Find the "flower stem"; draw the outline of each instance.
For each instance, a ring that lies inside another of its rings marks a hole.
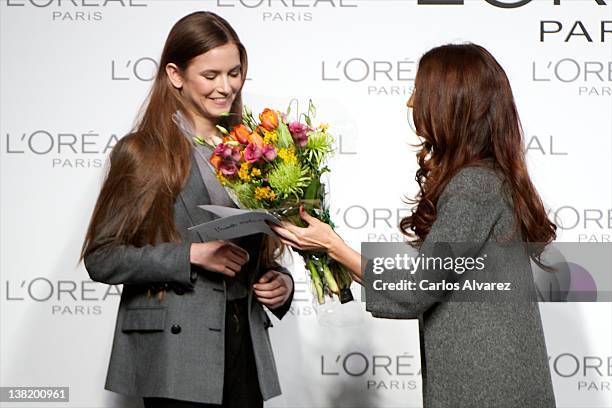
[[[338,285],[330,269],[326,262],[321,262],[321,268],[323,271],[323,275],[328,286],[331,292],[336,293],[334,294],[339,295],[340,291],[338,287]]]
[[[309,258],[306,262],[307,267],[310,271],[311,278],[315,287],[317,298],[319,304],[323,304],[324,302],[323,284],[313,260]]]

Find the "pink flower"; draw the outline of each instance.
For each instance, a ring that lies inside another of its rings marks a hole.
[[[214,150],[213,155],[225,158],[229,157],[231,154],[231,147],[228,146],[222,143],[221,143],[216,146]]]
[[[290,122],[288,126],[289,130],[294,137],[298,135],[305,134],[308,129],[306,125],[301,123],[297,121],[293,121],[295,122]]]
[[[295,139],[296,146],[297,145],[300,147],[305,147],[308,141],[308,137],[307,134],[304,134]]]
[[[295,143],[300,147],[304,147],[308,140],[307,132],[310,131],[308,127],[300,122],[294,121],[288,125],[289,130],[293,138]]]
[[[224,160],[220,165],[219,169],[224,176],[234,176],[238,171],[238,169],[235,163],[235,162],[228,160]]]
[[[264,157],[267,161],[272,161],[277,157],[277,153],[273,145],[269,144],[263,147],[262,153]]]
[[[257,146],[257,145],[253,143],[249,143],[249,144],[245,150],[245,160],[249,163],[253,163],[259,160],[262,156],[262,149]]]
[[[231,157],[233,160],[237,162],[240,161],[241,157],[241,151],[239,147],[237,146],[236,146],[232,148]]]
[[[218,156],[226,160],[230,159],[237,162],[241,159],[241,152],[239,147],[237,146],[232,147],[225,144],[221,143],[217,145],[213,152],[213,156]]]

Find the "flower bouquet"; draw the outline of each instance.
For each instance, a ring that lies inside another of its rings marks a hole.
[[[298,226],[306,226],[299,215],[299,208],[302,204],[307,212],[334,228],[325,199],[325,187],[321,181],[321,176],[330,171],[325,163],[332,151],[333,138],[328,132],[328,125],[322,124],[314,127],[312,120],[316,114],[315,106],[309,101],[308,112],[297,116],[296,120],[290,121],[291,104],[285,113],[266,108],[259,116],[257,121],[249,109],[245,107],[241,123],[229,131],[222,127],[218,127],[224,136],[223,141],[217,145],[210,159],[219,180],[239,207],[257,210],[265,210]],[[311,280],[318,303],[323,305],[326,296],[337,295],[343,304],[353,299],[350,289],[352,279],[344,267],[324,253],[309,251],[297,251],[303,258]]]

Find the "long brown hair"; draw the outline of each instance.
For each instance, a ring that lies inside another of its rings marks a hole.
[[[130,135],[121,139],[110,154],[110,167],[93,212],[81,253],[81,260],[101,243],[110,247],[126,244],[139,246],[161,242],[179,242],[181,238],[174,222],[174,203],[178,194],[183,188],[190,173],[192,146],[171,118],[178,109],[185,117],[191,118],[179,92],[171,83],[166,72],[166,64],[175,63],[181,72],[186,71],[192,59],[217,47],[231,43],[236,45],[240,56],[243,85],[247,71],[247,53],[238,36],[226,20],[210,12],[195,12],[180,19],[172,28],[167,38],[159,63],[159,68],[153,85]],[[232,115],[228,116],[223,124],[230,127],[241,121],[242,101],[240,91],[231,108]]]
[[[416,76],[413,97],[413,115],[417,133],[423,139],[417,157],[419,167],[415,177],[420,190],[415,200],[410,201],[415,205],[411,215],[401,220],[400,227],[402,232],[418,242],[425,240],[436,218],[436,204],[448,182],[458,171],[467,166],[483,166],[491,168],[502,175],[505,187],[512,199],[519,238],[525,242],[548,243],[556,239],[556,225],[548,219],[543,203],[529,177],[524,154],[524,146],[521,127],[511,88],[506,74],[501,66],[487,50],[475,44],[454,44],[434,48],[422,56]]]

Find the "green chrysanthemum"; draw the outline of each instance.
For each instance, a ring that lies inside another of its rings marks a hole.
[[[255,199],[255,190],[253,185],[246,183],[235,183],[231,186],[241,204],[246,208],[256,208],[260,207],[260,203]]]
[[[327,133],[323,131],[316,131],[309,134],[307,143],[304,148],[305,154],[311,164],[315,167],[319,167],[321,163],[325,160],[327,155],[332,152],[332,148],[333,138]]]
[[[280,198],[284,199],[291,195],[295,196],[298,200],[303,193],[303,190],[308,184],[310,180],[307,169],[303,168],[298,162],[279,162],[275,167],[268,175],[268,182]]]

